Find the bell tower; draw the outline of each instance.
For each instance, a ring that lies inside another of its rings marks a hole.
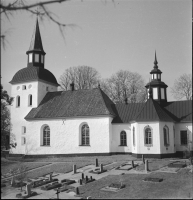
[[[155,53],[155,57],[154,66],[150,73],[151,75],[151,81],[144,87],[146,87],[148,91],[151,86],[152,97],[153,99],[154,100],[161,104],[167,102],[167,92],[166,90],[168,86],[163,82],[161,80],[161,74],[162,74],[161,70],[158,69],[158,64],[156,55],[156,51]]]

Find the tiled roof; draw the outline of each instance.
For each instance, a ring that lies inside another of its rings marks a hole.
[[[111,107],[112,102],[99,88],[95,88],[95,89],[71,91],[48,92],[38,107],[31,110],[25,118],[26,119],[52,118],[61,118],[69,117],[88,116],[111,115],[115,116],[115,115]]]
[[[127,104],[123,103],[121,104],[117,104],[113,105],[113,108],[115,115],[116,113],[116,117],[113,119],[112,123],[129,123],[134,117],[142,108],[144,105],[144,103],[131,103]]]
[[[31,66],[33,67],[27,67],[20,70],[15,74],[10,82],[12,84],[25,82],[32,81],[42,80],[53,84],[55,85],[59,85],[55,77],[49,70],[45,69],[46,68]]]
[[[133,119],[133,120],[138,122],[141,121],[168,121],[172,122],[175,121],[168,113],[163,107],[161,107],[159,103],[155,101],[151,98],[150,99],[149,98],[145,104],[144,102],[144,105],[140,112],[136,114],[136,115]]]
[[[183,101],[180,101],[168,102],[166,106],[165,107],[165,108],[175,120],[177,122],[192,122],[192,100],[187,100]]]

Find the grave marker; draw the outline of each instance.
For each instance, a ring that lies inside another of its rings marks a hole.
[[[76,174],[76,165],[73,165],[73,173]]]
[[[134,161],[132,159],[132,168],[134,168]]]
[[[31,184],[27,184],[26,187],[26,194],[29,196],[31,196]]]
[[[52,173],[50,173],[49,176],[49,180],[52,181]]]
[[[79,193],[79,189],[80,188],[76,187],[76,195],[77,195],[81,194]]]
[[[142,160],[144,164],[145,162],[144,155],[142,153]]]
[[[103,172],[103,164],[100,164],[100,172]]]
[[[82,179],[79,180],[80,185],[82,185]]]
[[[149,171],[148,164],[148,160],[145,160],[145,170],[146,172]]]
[[[82,173],[82,179],[84,179],[84,173]]]
[[[98,164],[98,159],[96,157],[95,166],[96,167],[100,166]]]

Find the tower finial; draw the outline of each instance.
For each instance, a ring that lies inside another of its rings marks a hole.
[[[158,68],[157,63],[158,65],[156,54],[156,49],[155,51],[155,55],[154,68]]]

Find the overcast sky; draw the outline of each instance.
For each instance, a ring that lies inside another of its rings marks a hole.
[[[39,23],[44,51],[46,52],[45,63],[45,68],[52,72],[58,81],[60,76],[68,68],[74,66],[85,65],[93,67],[100,73],[102,78],[106,78],[120,70],[127,70],[141,74],[147,83],[150,77],[149,73],[153,68],[155,49],[157,53],[158,66],[162,72],[162,79],[168,86],[168,101],[174,100],[170,93],[170,88],[174,84],[174,80],[184,73],[191,73],[192,69],[192,0],[116,0],[112,1],[96,0],[85,0],[81,1],[77,0],[58,4],[54,4],[47,6],[49,10],[56,14],[56,19],[63,23],[77,25],[72,28],[67,26],[65,30],[65,41],[62,37],[56,24],[48,20]],[[11,85],[9,82],[17,71],[27,66],[27,57],[26,52],[29,48],[36,21],[36,17],[26,12],[18,12],[13,14],[9,22],[2,14],[1,33],[6,32],[7,42],[5,51],[1,47],[1,69],[2,83],[5,89],[10,94]],[[36,0],[25,1],[31,3],[36,3]]]

